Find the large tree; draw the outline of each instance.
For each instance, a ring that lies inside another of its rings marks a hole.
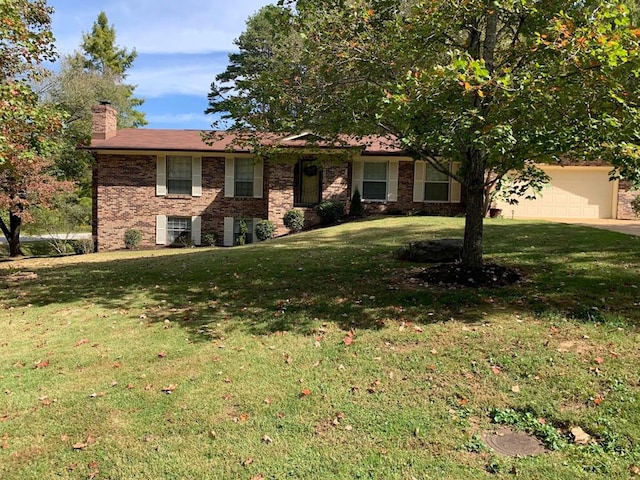
[[[54,60],[55,52],[50,27],[51,10],[43,0],[4,0],[0,4],[0,209],[8,214],[8,223],[0,216],[0,227],[9,244],[11,257],[21,255],[20,240],[20,228],[24,219],[29,217],[28,207],[34,203],[46,204],[56,192],[66,186],[57,182],[47,172],[51,165],[50,156],[58,147],[57,138],[62,125],[62,115],[54,107],[41,104],[32,86],[49,72],[42,66],[44,62]]]
[[[63,57],[58,70],[43,86],[43,97],[46,101],[54,104],[67,113],[64,147],[57,158],[54,172],[58,177],[75,181],[79,184],[82,195],[90,195],[91,167],[91,155],[80,147],[89,145],[91,137],[92,107],[102,101],[109,101],[118,112],[118,128],[135,128],[146,125],[144,113],[136,109],[143,104],[143,100],[134,96],[135,85],[126,84],[126,72],[132,66],[137,54],[134,49],[131,53],[117,45],[115,28],[109,24],[105,13],[101,11],[90,33],[85,33],[80,50]]]
[[[459,181],[466,189],[466,211],[463,262],[469,268],[482,267],[483,222],[487,195],[511,172],[517,172],[517,181],[534,184],[544,177],[534,163],[549,162],[604,160],[611,162],[617,174],[638,183],[640,179],[638,100],[640,96],[640,31],[630,24],[627,7],[601,1],[521,0],[301,0],[297,2],[280,1],[281,17],[286,19],[286,33],[270,39],[268,60],[262,69],[252,67],[243,49],[219,80],[231,82],[226,92],[215,84],[209,99],[211,112],[229,112],[225,115],[236,122],[237,129],[289,131],[311,130],[327,139],[338,139],[344,134],[362,138],[372,134],[385,135],[415,159],[422,160]],[[449,167],[452,161],[462,165],[455,174]]]

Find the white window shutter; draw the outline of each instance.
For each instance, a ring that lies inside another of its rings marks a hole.
[[[156,171],[156,196],[167,196],[167,176],[166,155],[158,155],[156,161],[157,166]]]
[[[193,216],[191,219],[191,239],[194,245],[201,246],[201,238],[202,222],[200,216]]]
[[[234,242],[234,217],[224,217],[224,223],[223,246],[233,246]]]
[[[167,241],[167,215],[156,215],[156,245],[166,245]]]
[[[363,197],[363,162],[358,160],[353,160],[352,185],[352,194],[351,192],[352,197],[356,190],[357,189],[360,194],[361,198]]]
[[[192,159],[192,196],[197,197],[202,196],[202,157],[198,156],[194,156]]]
[[[450,179],[450,203],[460,203],[461,199],[461,184],[457,181]],[[451,170],[454,174],[458,172],[460,166],[460,162],[453,162],[451,168]]]
[[[254,243],[259,241],[256,234],[256,228],[257,224],[263,219],[257,218],[253,218],[252,221],[252,235],[253,241]]]
[[[224,197],[234,197],[235,183],[235,179],[234,170],[235,160],[232,158],[225,158],[225,178]]]
[[[414,202],[424,202],[425,194],[425,186],[426,164],[424,161],[414,161],[414,176],[413,199]]]
[[[392,202],[396,202],[398,195],[398,186],[399,166],[399,162],[395,160],[389,161],[388,170],[387,193],[387,201]]]
[[[253,198],[263,198],[263,187],[264,163],[263,159],[256,159],[254,165],[254,185],[253,189],[254,193]]]

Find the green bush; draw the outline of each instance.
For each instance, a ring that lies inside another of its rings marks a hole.
[[[361,195],[358,189],[356,188],[353,194],[351,203],[350,208],[350,215],[353,217],[362,217],[364,214],[364,208],[362,202]]]
[[[208,232],[203,234],[201,240],[201,244],[204,246],[214,246],[216,245],[218,236],[215,232]]]
[[[632,209],[636,215],[640,217],[640,196],[639,194],[631,203]]]
[[[319,217],[322,225],[331,225],[337,223],[339,219],[343,217],[345,212],[344,204],[342,202],[335,200],[329,200],[322,202],[316,206],[315,210]]]
[[[298,209],[291,209],[284,214],[283,221],[286,228],[293,232],[298,232],[304,229],[304,215],[302,211]]]
[[[124,241],[126,249],[133,249],[137,248],[140,244],[142,240],[142,234],[140,230],[136,229],[130,229],[125,232],[124,237]]]
[[[95,247],[93,239],[78,239],[76,240],[71,240],[69,243],[73,250],[77,254],[86,254],[95,252]]]
[[[275,229],[275,222],[268,220],[260,220],[255,226],[255,234],[258,240],[261,241],[267,240],[273,238]]]

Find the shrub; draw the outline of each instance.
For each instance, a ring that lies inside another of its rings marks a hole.
[[[204,246],[215,246],[217,242],[217,234],[214,232],[208,232],[203,234],[201,240],[201,244]]]
[[[247,240],[248,228],[248,226],[245,220],[241,218],[238,222],[239,228],[239,232],[238,236],[236,240],[236,244],[241,246],[246,244]]]
[[[140,230],[136,229],[130,229],[125,232],[124,237],[124,241],[126,249],[133,249],[137,248],[140,244],[142,240],[142,234]]]
[[[322,225],[330,225],[336,223],[342,216],[343,218],[345,212],[344,205],[342,202],[335,200],[329,200],[322,202],[316,206],[315,210],[319,217]]]
[[[632,209],[635,214],[640,217],[640,196],[639,194],[631,203]]]
[[[267,240],[273,238],[275,229],[275,222],[268,220],[260,220],[255,227],[255,234],[258,240],[261,241]]]
[[[73,249],[76,254],[86,254],[94,252],[95,247],[93,239],[78,239],[76,240],[71,240],[69,243]]]
[[[298,209],[291,209],[284,214],[283,220],[284,224],[289,230],[293,232],[297,232],[301,231],[304,227],[304,215],[302,211]]]
[[[350,208],[350,215],[353,217],[359,217],[363,216],[364,212],[364,208],[362,202],[361,195],[358,189],[356,188],[353,194],[351,203]]]

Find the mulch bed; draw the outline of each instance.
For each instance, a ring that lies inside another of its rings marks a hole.
[[[425,269],[415,277],[429,284],[436,285],[455,285],[467,287],[501,287],[513,285],[518,283],[523,279],[523,275],[515,269],[491,263],[486,264],[479,268],[468,268],[459,263],[443,263]]]

